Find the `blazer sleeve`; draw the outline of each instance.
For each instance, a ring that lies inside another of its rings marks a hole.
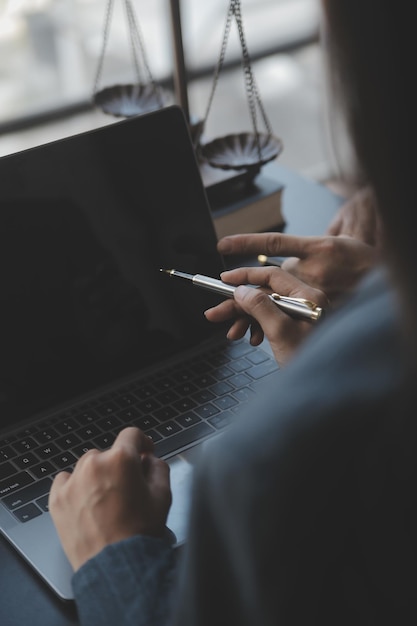
[[[160,539],[144,536],[135,536],[107,546],[96,556],[85,563],[73,576],[73,586],[78,615],[81,626],[139,626],[151,624],[157,626],[163,626],[167,623],[170,610],[171,595],[176,568],[176,550],[168,539]]]

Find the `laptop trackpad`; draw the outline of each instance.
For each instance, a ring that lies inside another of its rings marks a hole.
[[[191,483],[192,479],[193,465],[178,455],[167,460],[170,467],[170,472],[171,486],[173,498],[172,505],[168,516],[167,523],[168,528],[174,533],[177,539],[178,545],[185,541],[187,534],[188,515],[191,497]]]

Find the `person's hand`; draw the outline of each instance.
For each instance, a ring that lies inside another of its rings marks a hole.
[[[205,311],[206,318],[212,322],[232,321],[227,336],[231,340],[236,340],[242,338],[250,327],[250,343],[255,346],[261,344],[265,336],[268,340],[277,362],[282,365],[288,361],[304,338],[311,330],[313,326],[310,321],[296,320],[287,313],[283,311],[267,297],[268,293],[275,292],[281,295],[304,298],[312,301],[324,308],[328,308],[328,300],[324,292],[305,284],[290,274],[277,267],[268,266],[260,268],[252,267],[245,267],[223,272],[220,277],[226,283],[239,286],[236,290],[233,299],[227,299],[216,306]],[[261,288],[246,287],[244,285],[256,285]]]
[[[256,234],[247,234],[227,236],[219,240],[218,249],[221,254],[227,256],[252,256],[260,254],[271,256],[285,257],[281,267],[305,283],[325,292],[330,301],[334,302],[340,297],[352,290],[360,278],[376,264],[379,258],[379,246],[381,238],[379,224],[370,191],[361,190],[342,206],[329,227],[328,234],[321,236],[297,236],[275,232]]]
[[[54,478],[49,497],[49,509],[66,555],[75,571],[89,559],[96,555],[107,545],[138,534],[160,537],[164,535],[166,522],[172,499],[169,477],[169,464],[154,456],[152,441],[138,428],[128,427],[119,433],[111,448],[105,451],[90,450],[80,457],[72,474],[62,471]]]
[[[370,187],[364,187],[352,195],[340,208],[326,230],[326,234],[321,241],[313,242],[312,246],[304,250],[305,255],[295,255],[284,260],[282,267],[301,279],[324,290],[328,296],[333,302],[353,289],[364,274],[376,265],[382,245],[382,229],[373,192]]]
[[[378,214],[376,201],[371,187],[364,187],[353,194],[351,198],[344,202],[329,225],[326,231],[327,235],[339,236],[340,235],[351,237],[357,240],[375,247],[379,249],[382,244],[382,227]]]
[[[333,301],[350,291],[364,274],[376,264],[378,257],[378,252],[376,248],[350,237],[344,236],[296,236],[280,233],[263,233],[259,234],[231,235],[222,239],[218,242],[218,249],[221,254],[228,255],[251,255],[264,254],[268,256],[279,256],[288,257],[283,261],[281,268],[290,273],[301,281],[325,292],[330,300]]]

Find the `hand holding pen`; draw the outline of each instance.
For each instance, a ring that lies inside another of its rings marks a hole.
[[[316,322],[320,320],[324,313],[323,309],[315,303],[304,298],[299,297],[285,296],[274,292],[266,295],[281,309],[293,317],[305,321]],[[173,269],[161,269],[160,270],[173,277],[189,280],[196,286],[218,293],[227,297],[233,298],[237,287],[218,279],[200,274],[191,274]]]
[[[222,293],[226,299],[218,305],[206,311],[205,316],[211,322],[219,322],[232,321],[227,336],[231,340],[241,339],[250,328],[250,340],[252,345],[259,345],[266,336],[279,364],[284,364],[303,338],[309,333],[323,313],[324,307],[328,302],[324,293],[305,284],[279,268],[269,267],[247,267],[223,272],[220,280],[198,275],[197,276],[180,272],[180,277],[171,270],[161,270],[173,277],[184,278],[194,285]],[[291,295],[281,300],[277,297],[273,299],[265,290]],[[289,306],[282,315],[284,308],[289,304],[296,305],[291,311]],[[263,289],[258,289],[248,285],[262,285]]]

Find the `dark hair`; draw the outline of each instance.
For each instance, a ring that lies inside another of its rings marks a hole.
[[[417,313],[417,241],[412,224],[417,204],[417,138],[416,129],[417,99],[415,87],[416,73],[416,46],[417,32],[413,15],[413,3],[384,0],[322,0],[324,8],[324,32],[333,94],[343,111],[360,166],[375,191],[387,238],[387,252],[397,278],[403,285],[402,291],[411,297],[409,303],[415,320]]]

